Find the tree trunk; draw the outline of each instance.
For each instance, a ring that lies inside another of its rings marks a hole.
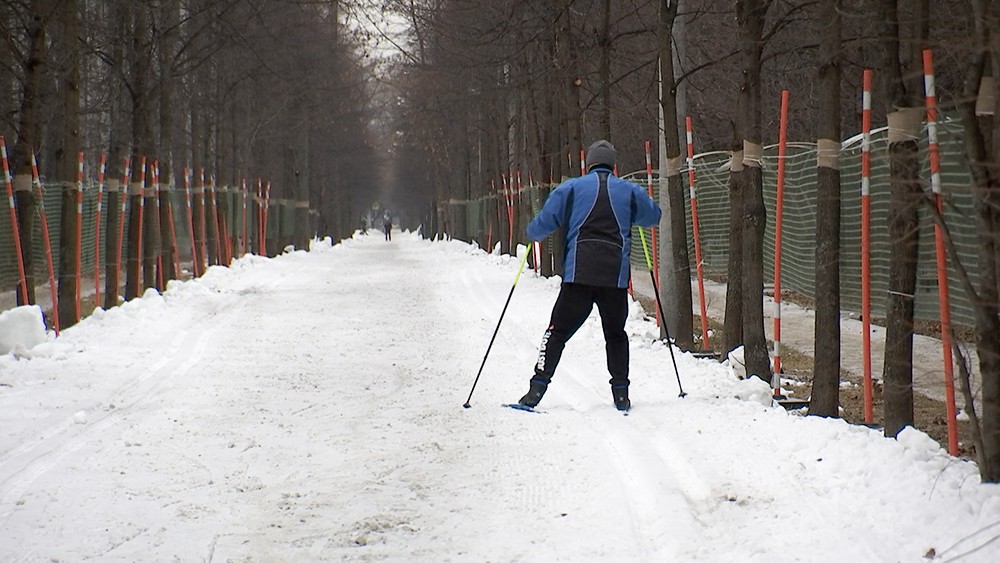
[[[762,155],[760,106],[761,88],[760,80],[763,24],[768,4],[758,0],[740,0],[737,4],[737,19],[740,31],[740,46],[744,81],[740,93],[740,117],[744,151],[742,235],[743,269],[743,318],[744,356],[748,375],[755,375],[768,382],[772,378],[763,322],[763,239],[766,220],[760,159]]]
[[[915,139],[891,141],[889,147],[891,178],[890,186],[889,235],[893,250],[890,262],[886,316],[887,323],[883,380],[884,416],[885,436],[895,437],[904,427],[914,425],[912,374],[914,301],[918,252],[919,222],[918,212],[924,197],[919,176],[918,145]]]
[[[80,320],[81,312],[77,306],[77,295],[81,288],[77,270],[81,247],[78,229],[80,218],[76,210],[79,191],[76,184],[78,168],[77,156],[81,145],[79,136],[80,110],[80,58],[77,39],[79,35],[79,2],[75,0],[66,0],[58,16],[61,30],[59,44],[64,56],[64,67],[61,73],[63,119],[62,144],[57,153],[57,180],[62,183],[62,216],[60,233],[59,286],[58,291],[60,328],[72,326]]]
[[[106,260],[104,300],[104,308],[109,309],[117,305],[120,293],[122,262],[121,250],[125,249],[125,243],[122,239],[122,195],[128,192],[128,178],[126,178],[125,159],[129,154],[128,146],[128,129],[126,121],[127,101],[124,95],[124,85],[122,80],[113,80],[109,85],[110,113],[111,126],[110,131],[108,164],[109,178],[107,183],[105,252]],[[112,47],[112,70],[119,75],[125,77],[125,45],[129,18],[128,12],[131,2],[126,0],[115,7],[122,10],[121,17],[117,19]]]
[[[660,294],[666,318],[662,320],[661,337],[665,336],[667,329],[679,348],[686,350],[693,349],[693,321],[690,264],[688,245],[684,187],[681,177],[681,145],[678,138],[678,122],[672,34],[678,7],[676,0],[661,0],[659,36],[660,86],[660,107],[663,122],[661,130],[665,161],[660,163],[661,190],[659,196],[661,204],[667,212],[660,221],[661,256],[659,263]]]
[[[31,243],[36,209],[36,200],[31,169],[33,153],[41,147],[42,125],[40,113],[43,104],[42,81],[47,73],[49,52],[47,46],[47,17],[51,12],[48,0],[36,0],[30,4],[31,18],[28,33],[28,54],[23,69],[24,76],[17,136],[11,156],[13,171],[14,196],[27,289],[27,295],[22,295],[19,284],[16,292],[18,305],[36,304],[34,268],[34,251]]]
[[[170,280],[179,278],[180,274],[175,267],[177,260],[174,243],[175,231],[171,219],[173,219],[172,199],[171,195],[174,191],[173,170],[173,124],[175,117],[173,110],[174,86],[174,62],[180,14],[179,0],[167,0],[162,5],[164,29],[160,42],[159,59],[160,75],[159,88],[160,96],[159,113],[160,125],[159,129],[160,187],[157,200],[159,212],[159,236],[162,243],[162,257],[161,270],[164,284]]]
[[[157,246],[154,241],[149,240],[152,234],[150,224],[159,220],[156,214],[155,198],[151,197],[152,171],[155,154],[151,118],[151,98],[149,90],[149,74],[153,64],[150,51],[151,40],[147,35],[148,7],[138,5],[133,8],[134,19],[131,31],[130,72],[132,79],[131,97],[132,103],[132,136],[134,143],[132,157],[134,178],[129,191],[128,265],[126,280],[126,299],[133,299],[141,295],[143,290],[156,285],[155,269]]]
[[[809,415],[835,417],[839,416],[840,360],[840,225],[841,207],[840,176],[838,163],[840,147],[841,127],[840,95],[842,43],[841,39],[840,0],[824,0],[819,7],[817,20],[823,27],[820,51],[819,82],[819,104],[816,123],[819,151],[817,159],[816,252],[815,279],[816,288],[815,347],[813,383],[809,407]]]
[[[919,234],[918,212],[924,197],[919,175],[920,171],[917,139],[921,130],[922,112],[906,87],[904,76],[921,77],[922,73],[914,69],[904,74],[900,61],[900,31],[898,19],[897,0],[883,0],[879,7],[879,18],[882,23],[881,65],[876,74],[881,77],[889,124],[890,199],[889,216],[889,235],[893,250],[891,254],[886,307],[886,336],[883,374],[884,434],[892,438],[914,421],[912,375],[913,329]],[[909,38],[913,44],[919,43],[921,33],[926,33],[926,25],[918,25],[917,37]],[[914,13],[925,14],[926,0],[920,0]],[[915,86],[910,91],[920,90]]]
[[[996,126],[996,116],[1000,114],[1000,38],[996,31],[1000,22],[1000,5],[994,2],[985,3],[978,1],[973,3],[975,9],[977,42],[983,48],[975,58],[967,78],[964,101],[961,108],[965,129],[965,145],[973,181],[975,218],[980,240],[979,251],[979,283],[978,296],[969,296],[975,304],[976,343],[982,384],[982,451],[976,453],[983,482],[1000,482],[1000,175],[997,171],[1000,164],[1000,127]],[[976,116],[976,98],[981,86],[985,89],[992,82],[993,108],[982,108],[984,115]],[[982,82],[987,59],[992,61],[992,81]]]
[[[611,127],[611,99],[610,89],[611,79],[610,75],[612,42],[611,37],[611,0],[604,0],[601,31],[599,40],[600,50],[599,76],[600,84],[600,98],[599,131],[602,138],[610,142],[612,138]]]
[[[727,264],[727,280],[724,325],[724,335],[723,356],[743,345],[743,303],[742,299],[743,289],[743,255],[741,251],[743,234],[742,228],[743,172],[743,152],[741,148],[732,151],[728,198],[729,210],[729,248]]]

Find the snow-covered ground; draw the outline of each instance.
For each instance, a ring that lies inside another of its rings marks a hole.
[[[524,393],[559,281],[522,275],[468,410],[463,407],[520,261],[488,254],[460,242],[431,242],[398,232],[391,243],[373,235],[268,259],[249,256],[193,280],[96,315],[40,344],[28,341],[0,359],[0,561],[320,560],[665,561],[849,561],[1000,561],[1000,486],[980,484],[975,464],[951,458],[924,434],[907,429],[897,441],[841,421],[804,418],[770,406],[768,387],[755,379],[740,381],[727,366],[676,352],[685,398],[681,398],[667,347],[656,341],[656,327],[634,303],[627,328],[631,336],[633,412],[625,418],[611,404],[600,323],[594,315],[571,341],[537,415],[500,407]],[[17,327],[32,326],[18,309]]]

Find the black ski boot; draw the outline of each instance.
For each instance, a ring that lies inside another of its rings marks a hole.
[[[532,408],[537,406],[547,389],[547,383],[534,379],[530,379],[530,390],[517,402],[521,405]]]
[[[628,394],[628,386],[612,386],[612,391],[615,407],[620,411],[629,411],[631,406]]]

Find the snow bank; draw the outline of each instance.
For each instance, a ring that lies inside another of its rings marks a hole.
[[[0,313],[0,354],[6,354],[16,351],[29,350],[35,346],[46,341],[46,334],[42,311],[38,305],[26,305],[6,311]]]

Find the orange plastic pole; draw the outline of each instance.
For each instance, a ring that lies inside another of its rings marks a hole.
[[[208,183],[211,201],[213,205],[213,216],[211,219],[215,224],[216,232],[215,249],[215,253],[217,264],[221,264],[225,262],[223,253],[221,219],[218,209],[218,202],[215,177],[211,176]]]
[[[702,349],[707,351],[711,348],[708,329],[707,305],[704,286],[703,262],[701,253],[700,236],[700,225],[697,202],[696,175],[694,160],[693,131],[692,117],[686,116],[685,124],[686,128],[687,156],[688,176],[695,256],[702,332]]]
[[[192,260],[192,273],[194,277],[200,277],[200,270],[197,257],[195,238],[195,234],[193,228],[193,216],[191,196],[190,175],[191,171],[186,167],[183,167],[183,174],[186,214],[187,226],[188,226]]]
[[[585,151],[586,150],[581,148],[580,153],[580,162],[581,176],[586,175]]]
[[[22,293],[21,303],[28,303],[28,299],[29,295],[27,286],[25,269],[21,245],[15,202],[13,194],[13,189],[8,160],[8,155],[4,138],[0,135],[0,151],[2,151],[2,162],[9,205],[15,250],[17,257],[18,275],[19,273],[18,284]]]
[[[200,211],[198,219],[202,235],[202,244],[201,248],[203,257],[207,257],[207,239],[208,239],[206,227],[205,184],[205,172],[203,167],[199,169],[199,189],[198,196],[200,200]],[[200,271],[205,265],[205,261],[199,264]]]
[[[242,205],[242,220],[241,231],[242,235],[240,247],[240,256],[246,255],[248,246],[247,235],[247,192],[246,179],[244,178],[241,183]]]
[[[139,172],[139,197],[137,245],[137,255],[138,257],[136,265],[137,294],[142,296],[143,288],[143,281],[142,277],[143,267],[143,219],[145,191],[146,157],[142,156],[140,159]]]
[[[264,201],[264,190],[262,180],[258,177],[257,196],[258,206],[257,213],[258,225],[257,223],[258,243],[258,254],[262,256],[266,255],[265,228]]]
[[[174,275],[179,276],[181,272],[180,260],[179,256],[176,232],[172,210],[173,205],[168,202],[167,209],[167,214],[170,228],[171,242],[171,246],[174,259]]]
[[[76,284],[75,307],[75,317],[78,322],[82,315],[81,301],[82,297],[82,232],[83,210],[83,187],[84,165],[84,155],[83,151],[78,151],[78,160],[76,204],[77,219],[76,224],[77,229],[76,236],[77,243],[76,245],[75,270]]]
[[[43,241],[45,246],[50,288],[50,292],[52,303],[52,311],[53,329],[58,337],[60,330],[60,324],[58,310],[58,294],[55,276],[51,242],[44,201],[44,189],[40,181],[39,176],[36,156],[32,152],[32,177],[38,199],[38,207],[41,220]]]
[[[220,246],[220,258],[225,266],[230,266],[232,253],[231,242],[229,235],[227,218],[223,214],[219,213],[218,215]],[[215,201],[219,201],[217,197]]]
[[[943,349],[949,453],[954,456],[958,455],[958,435],[956,414],[950,327],[950,303],[946,256],[943,235],[939,224],[935,223],[936,256],[942,343]],[[923,63],[931,180],[931,185],[937,210],[940,214],[943,208],[941,188],[940,163],[940,153],[937,134],[937,114],[932,51],[926,48],[923,52]]]
[[[516,184],[516,200],[514,218],[521,212],[522,205],[523,185],[520,171],[519,168],[516,172],[517,183]]]
[[[117,246],[116,273],[116,279],[121,280],[121,269],[124,238],[124,229],[126,221],[126,210],[128,199],[128,192],[129,184],[131,180],[130,157],[126,156],[124,160],[124,168],[122,182],[119,224]]]
[[[264,220],[263,224],[264,230],[264,235],[263,239],[265,242],[265,256],[266,254],[266,247],[267,225],[268,218],[269,212],[269,205],[271,184],[270,181],[266,183],[264,193]]]
[[[513,189],[512,185],[513,181],[508,182],[508,179],[506,173],[501,173],[502,183],[505,199],[507,212],[508,230],[508,247],[511,254],[514,254],[514,236],[513,197],[512,193]]]
[[[103,200],[104,182],[106,170],[106,154],[102,152],[100,156],[100,161],[98,175],[98,186],[96,210],[95,225],[95,263],[94,267],[95,287],[95,299],[94,297],[95,308],[100,306],[100,243],[101,239],[100,232]]]
[[[543,257],[542,250],[541,241],[535,241],[533,244],[533,250],[534,254],[532,260],[536,276],[540,274],[540,270],[542,255]],[[527,174],[528,178],[529,190],[534,190],[533,178],[530,170]]]
[[[646,174],[648,193],[651,198],[654,196],[654,192],[652,176],[651,144],[649,140],[645,140],[645,147]],[[655,292],[659,286],[658,267],[657,261],[658,259],[658,253],[656,249],[657,240],[656,227],[651,227],[651,235],[653,250],[654,278],[656,282],[654,289]],[[659,308],[656,309],[656,322],[658,327],[661,326],[662,320],[660,316]]]
[[[864,389],[864,422],[870,425],[873,421],[873,392],[871,346],[870,263],[870,178],[871,134],[871,103],[872,69],[864,69],[863,76],[862,151],[861,204],[861,246],[862,321],[863,327],[862,342]]]
[[[151,165],[151,175],[153,195],[153,199],[156,204],[154,211],[158,217],[159,211],[159,177],[158,160],[154,160]],[[156,276],[157,286],[161,291],[165,289],[163,270],[163,261],[162,252],[158,252],[155,258]]]
[[[783,196],[787,135],[787,119],[789,99],[789,90],[783,90],[781,96],[777,182],[775,222],[774,288],[775,313],[774,320],[774,331],[773,335],[774,347],[773,391],[775,396],[780,395],[781,353],[781,258],[782,244],[783,206]]]

